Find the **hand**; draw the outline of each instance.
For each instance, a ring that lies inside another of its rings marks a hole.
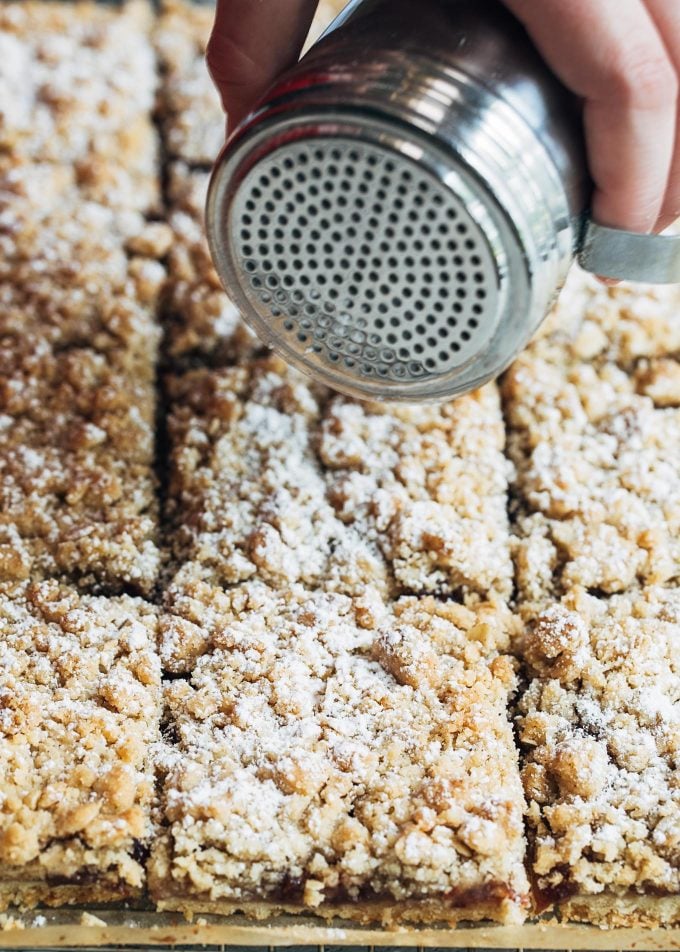
[[[582,98],[590,169],[595,186],[592,209],[593,217],[600,224],[643,232],[662,229],[680,216],[680,142],[678,114],[680,59],[680,0],[505,0],[506,5],[522,22],[548,64],[567,87]],[[215,25],[208,49],[208,64],[231,122],[238,122],[277,75],[297,59],[316,6],[315,0],[218,0]]]
[[[680,2],[676,0],[505,0],[507,6],[522,22],[548,64],[567,87],[583,99],[585,129],[591,175],[595,184],[592,208],[593,217],[599,224],[642,232],[663,229],[680,215],[680,144],[678,118],[678,75],[680,71]]]

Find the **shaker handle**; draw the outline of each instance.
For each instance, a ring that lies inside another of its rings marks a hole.
[[[578,258],[579,263],[585,270],[606,278],[656,284],[680,283],[680,236],[634,233],[602,226],[587,218]]]

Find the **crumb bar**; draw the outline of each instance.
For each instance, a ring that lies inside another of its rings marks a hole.
[[[119,9],[94,3],[58,4],[24,0],[0,6],[0,101],[2,105],[2,123],[0,127],[0,152],[32,161],[61,163],[73,167],[76,174],[85,180],[103,174],[102,165],[125,170],[124,177],[132,185],[127,199],[132,202],[141,189],[146,199],[151,188],[157,188],[157,142],[151,118],[157,84],[156,67],[150,36],[152,20],[150,4],[132,0]],[[118,200],[125,193],[119,188]]]
[[[55,347],[88,346],[108,355],[113,363],[121,367],[126,360],[135,378],[147,381],[153,375],[158,339],[156,314],[166,275],[160,260],[168,253],[173,234],[166,224],[149,222],[138,212],[114,208],[84,199],[65,168],[40,165],[13,168],[0,175],[0,335],[34,336],[51,342]]]
[[[153,836],[151,815],[154,788],[151,750],[158,737],[160,718],[160,666],[155,649],[156,615],[154,608],[136,599],[88,597],[54,581],[0,588],[0,908],[112,900],[140,894],[145,878],[144,862]]]
[[[369,585],[385,593],[444,593],[468,600],[509,597],[512,573],[505,502],[508,471],[502,451],[503,431],[496,390],[492,386],[444,406],[393,409],[335,398],[269,355],[221,371],[197,370],[170,378],[168,389],[171,401],[169,424],[172,464],[168,506],[179,588],[193,578],[224,586],[255,577],[281,590],[296,582],[358,595]]]
[[[517,468],[516,494],[517,576],[521,596],[528,601],[555,600],[574,585],[609,594],[640,585],[665,583],[680,577],[680,390],[676,389],[680,364],[671,356],[638,361],[631,372],[612,359],[574,357],[572,344],[557,332],[535,341],[506,374],[504,386],[506,416],[510,427],[509,448]]]
[[[680,923],[680,775],[677,768],[680,749],[680,589],[654,586],[602,599],[576,588],[532,618],[524,650],[531,681],[520,702],[519,735],[524,752],[523,780],[527,798],[533,874],[541,907],[556,907],[564,918],[612,926],[654,926]]]
[[[390,584],[387,567],[375,542],[342,523],[328,499],[324,474],[314,448],[314,434],[320,419],[325,391],[318,391],[276,357],[265,357],[220,371],[196,370],[170,378],[167,388],[171,402],[168,423],[171,448],[171,463],[167,513],[176,571],[171,588],[181,591],[195,579],[224,587],[255,577],[278,589],[286,589],[296,582],[360,593],[368,586],[386,591]]]
[[[62,576],[96,590],[150,592],[158,571],[156,494],[154,472],[155,365],[160,333],[155,316],[166,273],[160,262],[170,233],[166,225],[149,223],[138,213],[80,200],[62,166],[44,166],[10,171],[0,182],[0,457],[0,580]]]
[[[389,608],[376,599],[307,592],[295,586],[284,595],[256,584],[229,593],[204,591],[208,638],[188,680],[173,680],[166,687],[169,744],[161,761],[163,834],[157,839],[150,865],[150,892],[161,909],[229,913],[239,910],[260,918],[282,910],[393,924],[481,919],[522,921],[528,896],[524,867],[523,803],[514,740],[505,709],[515,682],[513,663],[504,653],[517,623],[508,610],[487,604],[471,610],[455,603],[405,597]],[[183,618],[166,619],[182,638]]]
[[[507,510],[507,488],[513,470],[504,455],[505,433],[497,388],[492,384],[455,400],[435,405],[406,406],[364,403],[337,396],[326,401],[318,435],[318,455],[325,469],[328,497],[341,521],[364,538],[374,539],[387,561],[399,592],[451,595],[473,598],[509,598],[513,589]]]
[[[151,591],[158,575],[157,508],[153,467],[154,445],[154,398],[150,380],[135,382],[130,374],[111,369],[108,353],[99,353],[86,346],[56,350],[45,341],[5,337],[0,340],[0,581],[65,576],[91,589],[112,592],[128,589],[144,593]]]

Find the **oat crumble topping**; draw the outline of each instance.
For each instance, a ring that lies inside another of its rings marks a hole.
[[[83,346],[55,352],[46,342],[0,338],[0,580],[66,576],[92,588],[118,589],[126,585],[144,593],[154,585],[160,556],[156,545],[156,501],[153,471],[153,399],[149,385],[132,383],[126,374],[112,370],[105,356]]]
[[[680,750],[680,589],[654,586],[601,600],[577,588],[533,618],[523,650],[532,680],[519,705],[519,737],[523,747],[523,780],[529,804],[528,822],[534,841],[533,870],[542,891],[567,901],[571,895],[625,897],[630,891],[660,897],[680,894],[680,787],[678,765]],[[680,922],[680,902],[675,904],[675,918]]]
[[[181,906],[182,897],[210,901],[293,900],[315,910],[333,902],[382,897],[409,905],[409,900],[440,899],[440,917],[456,916],[456,899],[489,885],[497,919],[517,917],[526,891],[523,858],[522,801],[515,748],[507,716],[507,699],[515,684],[513,664],[505,652],[518,624],[507,609],[482,603],[473,609],[432,599],[405,598],[388,605],[379,599],[306,592],[298,586],[280,595],[257,583],[226,593],[202,586],[207,640],[188,680],[171,681],[166,690],[173,741],[163,761],[163,809],[169,831],[151,866],[156,900]]]
[[[0,6],[0,151],[23,159],[67,164],[86,177],[100,161],[111,167],[111,157],[136,189],[152,181],[157,189],[157,147],[151,117],[157,82],[156,66],[149,36],[152,20],[150,4],[131,0],[118,9],[96,4],[53,4],[24,0]]]
[[[554,312],[502,384],[511,464],[503,455],[506,433],[495,385],[440,407],[389,407],[336,397],[265,354],[220,286],[203,233],[203,209],[210,165],[222,144],[225,122],[202,59],[213,11],[170,0],[155,21],[148,3],[129,0],[119,8],[26,1],[0,4],[0,905],[116,900],[143,890],[148,847],[162,821],[150,869],[153,897],[173,908],[270,915],[279,908],[393,923],[468,918],[523,919],[528,893],[518,756],[508,718],[517,690],[515,653],[524,664],[517,719],[538,901],[558,905],[564,917],[621,926],[680,923],[678,751],[680,747],[680,292],[677,287],[604,286],[575,267]],[[160,554],[154,457],[156,372],[162,303],[170,446],[166,554]],[[506,489],[515,472],[512,504],[517,612],[507,608],[514,593]],[[155,106],[167,150],[163,221]],[[161,663],[166,672],[165,742],[158,744]],[[341,4],[322,3],[312,33],[316,36]],[[120,591],[154,596],[163,569],[162,609]]]
[[[0,174],[0,334],[22,337],[28,332],[60,349],[76,345],[107,353],[113,365],[130,370],[138,380],[152,380],[159,336],[155,316],[166,273],[159,259],[165,255],[171,233],[165,224],[148,223],[138,211],[107,206],[95,201],[87,201],[64,168],[45,165],[25,165]]]
[[[320,427],[318,454],[326,470],[327,494],[341,522],[356,529],[362,538],[374,539],[392,569],[399,592],[509,598],[512,587],[512,564],[508,554],[507,487],[513,470],[504,455],[505,435],[496,386],[492,384],[461,398],[437,405],[405,406],[363,403],[336,396],[327,403]]]
[[[312,431],[321,416],[321,396],[302,377],[273,356],[222,371],[195,370],[171,380],[169,389],[173,404],[169,419],[172,466],[168,497],[178,575],[174,585],[180,587],[195,578],[226,586],[256,576],[279,590],[299,581],[358,593],[368,585],[386,589],[389,584],[386,565],[375,544],[341,522],[326,495],[324,475],[312,443]]]
[[[152,835],[151,811],[154,788],[150,750],[157,739],[160,714],[160,666],[155,649],[156,610],[139,599],[84,596],[55,581],[0,587],[0,910],[13,901],[60,903],[60,887],[82,886],[85,897],[109,899],[139,892],[145,879],[143,856]]]
[[[502,452],[503,432],[497,394],[493,386],[439,408],[386,409],[333,398],[274,357],[263,357],[221,371],[197,370],[171,378],[168,388],[172,403],[169,421],[172,467],[168,495],[178,588],[195,578],[223,586],[256,577],[281,590],[296,582],[358,595],[367,585],[383,592],[444,593],[470,599],[508,596],[512,577],[505,503],[508,468]]]
[[[153,471],[156,360],[160,334],[155,315],[166,276],[162,261],[173,233],[166,224],[147,221],[158,200],[157,142],[150,115],[156,89],[156,70],[149,34],[152,14],[146,4],[131,2],[120,9],[55,4],[4,4],[0,12],[0,88],[20,79],[26,98],[20,102],[8,88],[1,135],[0,192],[0,581],[61,577],[91,590],[151,592],[158,572],[156,489]]]
[[[516,522],[518,531],[517,578],[522,596],[532,602],[557,598],[574,585],[611,594],[639,585],[668,583],[680,579],[680,391],[675,389],[680,368],[676,355],[664,348],[676,346],[657,327],[671,329],[670,301],[664,310],[661,293],[632,292],[630,285],[600,290],[598,303],[574,313],[577,290],[586,293],[578,284],[568,292],[548,330],[521,355],[505,377],[504,392],[510,453],[517,467],[516,494]],[[586,343],[597,338],[602,353]]]

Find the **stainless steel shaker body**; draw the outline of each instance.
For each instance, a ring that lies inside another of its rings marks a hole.
[[[257,334],[294,364],[333,387],[357,397],[413,401],[442,399],[466,392],[497,376],[526,344],[546,314],[581,243],[589,192],[578,105],[544,65],[519,23],[494,0],[354,0],[306,57],[272,88],[258,108],[231,137],[213,173],[207,208],[208,235],[216,266],[228,290]],[[593,226],[589,240],[597,254],[599,236]]]

